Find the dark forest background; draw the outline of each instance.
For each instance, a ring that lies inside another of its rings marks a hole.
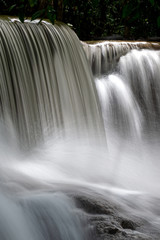
[[[111,38],[128,39],[157,39],[160,35],[160,0],[114,0],[116,1],[108,0],[0,0],[0,14],[11,15],[17,15],[23,23],[26,17],[30,16],[32,20],[39,18],[41,19],[47,18],[54,24],[55,20],[62,21],[70,25],[78,35],[81,40],[107,39],[110,35]]]

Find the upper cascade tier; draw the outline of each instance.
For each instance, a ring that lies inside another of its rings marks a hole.
[[[115,67],[121,56],[125,55],[126,54],[133,49],[156,49],[156,50],[160,49],[160,44],[158,43],[130,41],[103,41],[101,42],[82,42],[83,47],[91,66],[92,71],[94,75],[98,75],[107,74],[108,72],[113,71]]]
[[[0,20],[0,28],[1,42],[0,49],[1,55],[0,64],[1,68],[0,89],[0,96],[1,118],[7,126],[12,125],[18,135],[20,135],[20,141],[27,142],[30,146],[40,138],[42,139],[52,132],[64,135],[69,133],[81,135],[82,134],[93,135],[96,131],[96,137],[103,135],[100,133],[103,128],[102,119],[99,106],[97,99],[97,95],[89,65],[81,44],[75,33],[70,28],[63,24],[55,24],[54,26],[45,22],[38,24],[30,22],[20,23],[16,18],[11,21]]]

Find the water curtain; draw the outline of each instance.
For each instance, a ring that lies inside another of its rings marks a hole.
[[[95,131],[100,137],[103,127],[99,105],[91,71],[89,70],[88,63],[79,40],[73,31],[68,27],[62,24],[53,26],[47,23],[37,24],[27,22],[23,24],[18,21],[13,22],[5,21],[0,21],[1,31],[1,92],[0,96],[1,104],[1,118],[9,125],[13,125],[21,141],[26,143],[30,146],[38,141],[36,139],[43,139],[51,133],[66,135],[65,134],[90,134],[94,135]]]

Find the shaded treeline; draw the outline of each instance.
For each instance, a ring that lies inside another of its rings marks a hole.
[[[0,4],[1,14],[8,14],[15,15],[19,16],[20,20],[23,22],[26,16],[32,16],[32,19],[41,18],[48,18],[53,24],[56,19],[72,25],[74,30],[78,35],[80,39],[85,40],[93,39],[102,38],[113,35],[120,35],[124,38],[129,39],[136,39],[152,37],[156,36],[160,36],[160,4],[159,0],[118,0],[114,1],[108,0],[42,0],[0,0]]]

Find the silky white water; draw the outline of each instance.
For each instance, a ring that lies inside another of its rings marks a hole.
[[[92,231],[87,223],[87,218],[85,212],[77,208],[75,203],[68,193],[72,191],[80,191],[85,188],[84,192],[90,189],[105,195],[106,190],[121,196],[125,195],[127,199],[136,195],[159,197],[160,188],[159,183],[160,178],[159,169],[159,117],[160,110],[159,97],[160,71],[159,73],[160,55],[159,51],[145,50],[133,50],[119,59],[111,73],[106,66],[103,76],[99,70],[94,69],[95,77],[93,78],[90,67],[82,47],[75,34],[65,25],[52,25],[44,23],[40,24],[0,21],[1,30],[0,89],[1,118],[0,128],[0,234],[2,239],[7,240],[31,239],[36,240],[46,239],[69,240],[93,239]],[[151,211],[146,200],[144,209],[148,209],[146,216],[151,216]]]

